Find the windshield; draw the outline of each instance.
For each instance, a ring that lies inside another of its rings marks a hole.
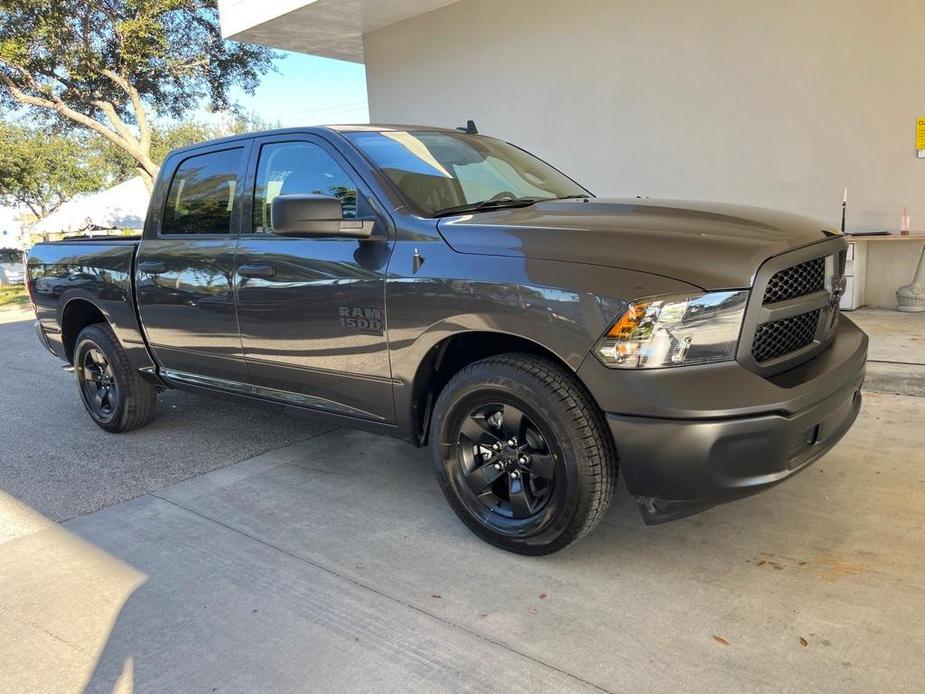
[[[485,136],[437,131],[385,131],[344,133],[395,185],[407,201],[423,215],[430,217],[453,213],[471,212],[498,207],[530,204],[536,201],[589,195],[587,191],[552,167],[526,152],[499,140]]]

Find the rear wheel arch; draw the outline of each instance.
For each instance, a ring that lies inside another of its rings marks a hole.
[[[83,298],[73,298],[66,303],[62,310],[60,322],[62,341],[68,363],[73,363],[75,349],[78,336],[88,326],[97,323],[110,323],[105,315],[95,303]]]
[[[488,331],[465,331],[445,338],[434,345],[420,362],[416,371],[411,390],[410,416],[414,441],[419,445],[426,445],[429,434],[429,423],[434,404],[441,391],[454,375],[470,364],[485,358],[510,353],[529,354],[543,357],[560,366],[573,376],[582,389],[587,390],[576,374],[575,370],[563,358],[539,343],[524,337],[507,333]]]

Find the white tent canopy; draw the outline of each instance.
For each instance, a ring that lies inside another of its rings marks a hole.
[[[23,230],[22,218],[24,215],[24,210],[16,208],[0,206],[0,248],[24,248],[28,239],[28,235]]]
[[[88,229],[142,229],[144,223],[150,195],[141,178],[135,177],[104,191],[75,197],[33,225],[32,231],[39,233],[73,232]]]

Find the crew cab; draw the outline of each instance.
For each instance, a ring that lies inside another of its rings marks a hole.
[[[839,311],[847,244],[840,232],[812,219],[758,208],[696,202],[598,198],[563,173],[514,145],[480,134],[472,124],[462,131],[418,126],[344,126],[280,130],[216,140],[173,151],[160,168],[141,239],[87,239],[38,244],[28,258],[27,276],[40,342],[74,369],[80,399],[94,422],[109,432],[128,432],[155,417],[157,391],[170,387],[246,399],[429,445],[439,483],[455,513],[478,536],[504,549],[527,554],[551,553],[586,535],[601,520],[613,496],[619,465],[647,523],[670,520],[763,490],[801,471],[836,444],[859,414],[868,338]],[[370,457],[388,475],[388,461]]]

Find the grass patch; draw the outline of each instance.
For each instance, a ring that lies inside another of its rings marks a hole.
[[[11,309],[24,308],[29,305],[29,297],[24,285],[0,285],[0,310]]]

